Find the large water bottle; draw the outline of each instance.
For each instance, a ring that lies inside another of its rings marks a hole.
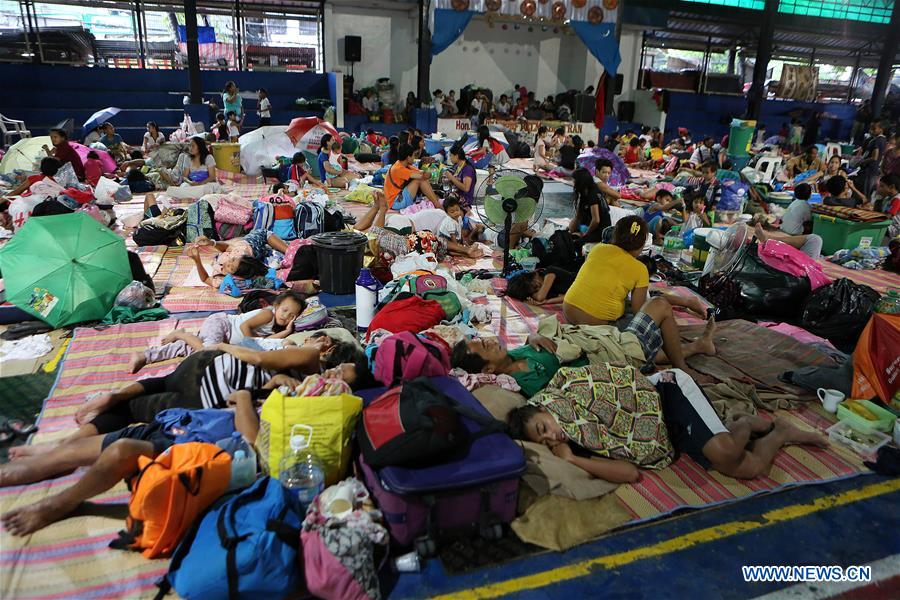
[[[668,261],[676,265],[681,258],[682,251],[684,248],[684,242],[680,230],[680,226],[674,226],[666,234],[664,239],[662,256]]]
[[[312,435],[312,428],[305,425],[296,425],[291,429],[290,446],[290,451],[281,459],[279,467],[279,479],[283,486],[297,496],[305,511],[319,493],[324,489],[325,475],[324,467],[319,459],[309,448]]]
[[[362,268],[355,284],[356,308],[356,319],[358,331],[366,331],[374,316],[376,306],[378,299],[378,291],[382,286],[380,282],[373,277],[367,268]]]
[[[232,471],[229,490],[239,489],[252,485],[256,479],[257,469],[257,460],[256,454],[252,447],[242,436],[239,432],[233,432],[230,437],[216,442],[217,446],[227,451],[232,457]]]

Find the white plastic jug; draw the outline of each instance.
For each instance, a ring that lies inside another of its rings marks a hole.
[[[380,282],[373,277],[368,269],[362,268],[355,284],[356,308],[356,314],[357,330],[362,331],[366,331],[374,316],[375,310],[378,300],[378,290],[382,287]]]

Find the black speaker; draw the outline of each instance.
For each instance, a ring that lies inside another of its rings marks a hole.
[[[361,62],[361,36],[348,36],[350,35],[344,37],[344,42],[345,62]]]
[[[633,122],[635,111],[635,102],[631,101],[620,101],[618,105],[618,112],[617,117],[619,122]]]
[[[596,108],[596,99],[594,95],[580,94],[575,95],[575,100],[574,115],[577,122],[593,122],[594,120]]]
[[[624,76],[621,72],[615,76],[615,94],[617,95],[621,94],[623,90],[624,80]]]

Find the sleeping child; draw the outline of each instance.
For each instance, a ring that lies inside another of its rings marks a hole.
[[[265,338],[269,340],[282,340],[294,332],[294,320],[305,310],[306,304],[302,296],[296,292],[290,290],[282,293],[274,300],[271,308],[263,308],[240,314],[214,313],[205,319],[197,335],[190,334],[182,330],[175,330],[162,340],[163,345],[149,348],[143,352],[134,353],[130,360],[131,373],[136,373],[148,364],[159,362],[173,358],[186,356],[205,347],[212,347],[220,343],[227,343],[238,345],[246,338]]]
[[[218,289],[225,276],[230,274],[238,278],[249,279],[266,276],[268,269],[265,262],[270,252],[270,248],[282,253],[287,252],[288,244],[276,235],[265,230],[257,229],[250,232],[245,236],[226,241],[213,241],[201,236],[188,246],[186,254],[194,260],[200,280],[212,287]],[[207,273],[201,258],[200,250],[201,246],[211,246],[220,251],[215,260],[211,274]]]
[[[515,275],[509,280],[506,293],[509,297],[535,305],[552,304],[561,304],[568,289],[575,280],[575,274],[562,268],[554,267],[550,267],[532,272],[526,272]]]

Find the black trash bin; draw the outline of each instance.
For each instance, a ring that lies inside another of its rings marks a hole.
[[[316,252],[319,272],[320,288],[322,292],[338,295],[349,294],[355,292],[355,282],[363,265],[363,258],[368,239],[366,235],[359,232],[346,231],[330,232],[313,235],[312,239]]]

